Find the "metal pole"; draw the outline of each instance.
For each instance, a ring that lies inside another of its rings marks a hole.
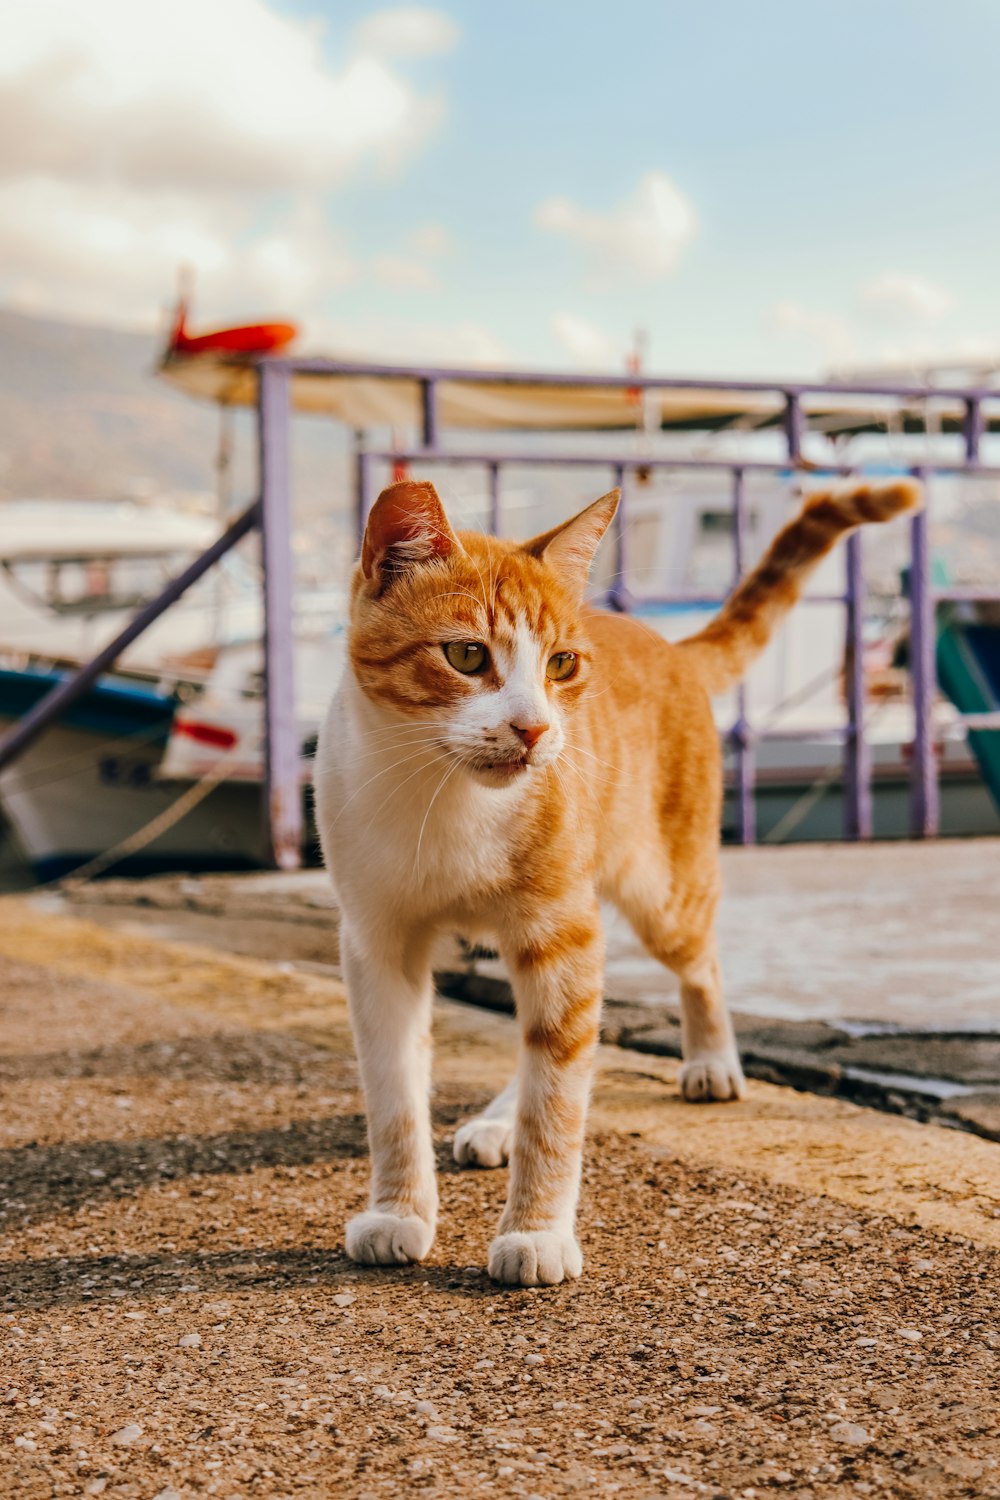
[[[288,371],[279,365],[262,362],[259,367],[258,423],[262,517],[262,550],[265,616],[265,812],[271,860],[278,869],[299,869],[303,834],[299,736],[295,710],[293,604],[294,577],[291,544],[289,433],[290,408]]]
[[[421,383],[422,429],[422,436],[424,449],[434,449],[437,445],[437,389],[435,381],[426,377]]]
[[[176,578],[171,580],[156,598],[141,609],[123,630],[90,661],[68,676],[34,705],[0,741],[0,769],[11,763],[49,726],[77,702],[130,644],[136,639],[246,534],[259,524],[261,511],[260,501],[254,501],[227,529],[217,540]]]
[[[360,554],[372,502],[371,493],[371,456],[365,452],[359,451],[356,456],[356,525],[358,554]]]
[[[753,732],[747,716],[747,689],[742,681],[736,692],[737,717],[730,734],[735,753],[737,837],[740,844],[753,845],[756,841],[756,815],[755,796],[756,762]],[[734,555],[734,587],[741,579],[746,567],[746,523],[744,471],[735,467],[732,474],[733,487],[732,496]]]
[[[618,488],[621,493],[619,505],[613,521],[615,549],[615,570],[607,600],[610,607],[621,612],[627,612],[629,607],[629,594],[626,582],[627,557],[626,552],[626,526],[625,511],[626,501],[625,468],[623,464],[614,465],[613,488]]]
[[[863,637],[865,590],[861,533],[853,532],[846,542],[846,636],[848,727],[844,750],[845,797],[844,810],[844,837],[848,840],[867,840],[872,837],[873,819],[871,777],[871,755],[865,732],[864,642]]]
[[[966,401],[962,429],[965,447],[965,459],[968,464],[978,463],[980,444],[984,429],[984,421],[981,400],[975,396]]]
[[[804,426],[801,398],[797,393],[789,392],[786,396],[786,403],[784,415],[784,428],[789,459],[792,464],[798,464],[802,455],[802,442]]]
[[[488,465],[489,512],[489,531],[494,536],[499,536],[500,520],[500,462],[493,462]]]
[[[911,522],[912,556],[910,572],[910,643],[914,736],[911,778],[911,830],[914,837],[934,837],[939,831],[939,792],[934,754],[932,716],[935,682],[935,611],[930,573],[929,528],[927,509],[917,512]]]

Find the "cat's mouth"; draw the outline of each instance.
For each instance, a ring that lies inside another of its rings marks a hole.
[[[498,758],[488,762],[481,762],[474,768],[480,773],[496,784],[506,784],[516,779],[528,771],[530,767],[530,763],[524,756],[504,759]]]

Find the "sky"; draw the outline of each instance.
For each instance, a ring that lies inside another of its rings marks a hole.
[[[0,0],[0,304],[106,326],[161,326],[182,264],[195,272],[194,324],[290,316],[300,321],[304,348],[389,359],[618,370],[641,328],[647,368],[671,374],[778,376],[872,367],[887,362],[978,361],[1000,356],[1000,163],[996,147],[996,60],[1000,55],[1000,0],[840,0],[834,8],[814,0],[615,0],[453,0],[436,7],[329,0]]]

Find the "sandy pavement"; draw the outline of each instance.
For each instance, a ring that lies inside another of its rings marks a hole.
[[[1000,1148],[982,1140],[758,1083],[741,1106],[684,1107],[677,1100],[669,1061],[606,1048],[597,1087],[581,1214],[584,1278],[552,1291],[500,1291],[482,1272],[507,1174],[458,1171],[446,1151],[455,1123],[499,1084],[515,1047],[512,1022],[442,1003],[434,1116],[440,1145],[442,1228],[427,1265],[385,1272],[354,1268],[342,1254],[342,1222],[364,1202],[365,1136],[341,990],[334,981],[261,962],[110,931],[8,900],[0,904],[0,1007],[3,1011],[0,1134],[0,1492],[6,1496],[250,1497],[515,1496],[1000,1496]]]

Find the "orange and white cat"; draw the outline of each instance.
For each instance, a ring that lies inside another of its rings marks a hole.
[[[385,489],[372,509],[351,590],[348,668],[321,734],[316,766],[318,826],[342,912],[342,956],[367,1108],[371,1162],[370,1207],[347,1225],[346,1251],[362,1264],[392,1264],[425,1258],[434,1238],[437,1196],[429,1115],[432,944],[442,934],[488,935],[505,959],[515,990],[522,1043],[517,1078],[455,1136],[457,1160],[491,1167],[510,1159],[509,1195],[489,1256],[489,1274],[504,1284],[554,1284],[582,1270],[575,1223],[585,1121],[602,996],[601,899],[613,901],[651,952],[680,978],[684,1059],[679,1086],[690,1101],[740,1098],[744,1082],[720,983],[713,924],[719,897],[720,749],[709,697],[737,682],[798,597],[807,576],[840,536],[863,522],[883,521],[919,504],[914,483],[865,484],[813,495],[705,631],[677,645],[668,645],[637,621],[584,607],[589,564],[619,502],[614,491],[555,529],[522,544],[453,530],[432,484],[406,481]]]

